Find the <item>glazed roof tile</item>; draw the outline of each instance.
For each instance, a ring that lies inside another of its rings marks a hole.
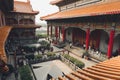
[[[36,11],[33,11],[32,7],[30,3],[31,2],[24,2],[18,1],[14,1],[14,11],[11,12],[22,13],[34,14],[38,14],[40,12]]]
[[[67,79],[69,80],[70,79],[75,80],[77,79],[73,79],[77,77],[78,79],[79,80],[120,80],[120,63],[119,65],[120,60],[120,56],[116,56],[118,57],[114,57],[107,60],[99,63],[91,67],[86,68],[82,69],[79,69],[74,72],[73,72],[70,74],[65,74],[65,76],[63,77],[61,76],[57,79],[60,80],[67,80]],[[65,79],[63,78],[68,78],[66,79]]]
[[[81,17],[92,16],[105,15],[116,14],[120,14],[120,8],[119,4],[120,6],[120,1],[115,1],[117,2],[113,2],[98,4],[89,6],[76,8],[74,9],[63,11],[52,14],[45,16],[41,17],[41,20],[48,20],[61,19],[70,18]]]

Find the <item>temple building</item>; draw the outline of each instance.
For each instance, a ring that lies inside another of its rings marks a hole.
[[[59,8],[59,12],[55,13],[42,17],[41,16],[41,20],[46,20],[48,25],[47,30],[47,36],[53,38],[54,36],[53,37],[54,33],[56,41],[71,42],[78,47],[85,45],[85,47],[87,51],[90,45],[94,50],[98,50],[107,55],[109,59],[105,61],[99,63],[93,66],[86,68],[77,70],[77,67],[75,66],[76,70],[69,74],[66,74],[62,73],[62,76],[58,77],[58,79],[57,80],[80,80],[80,79],[85,80],[120,80],[120,63],[119,65],[120,56],[118,56],[114,58],[110,58],[116,50],[120,50],[120,25],[119,21],[120,15],[120,1],[118,0],[55,0],[50,2],[53,5],[57,5]],[[17,56],[16,56],[20,49],[18,47],[25,44],[33,42],[36,39],[35,34],[35,30],[36,28],[40,28],[40,26],[35,25],[35,17],[38,13],[39,12],[33,10],[29,0],[26,1],[28,2],[21,2],[13,0],[0,0],[0,80],[19,80],[19,79],[22,75],[17,74],[15,73],[20,73],[20,71],[17,72],[17,67],[19,63],[17,61],[19,55]],[[43,67],[44,66],[34,66],[35,70],[39,73],[35,73],[39,76],[40,74],[45,76],[49,76],[52,80],[56,80],[52,77],[48,74],[44,74],[44,71],[51,74],[57,74],[57,72],[58,68],[54,67],[54,65],[50,63],[51,64],[46,64],[51,66],[48,69],[48,66],[44,68]],[[36,75],[32,73],[34,72],[32,71],[28,72],[27,70],[22,68],[24,76],[28,79],[28,75],[24,73],[24,72],[33,74],[32,76],[34,76],[34,80],[36,79],[35,77]],[[24,51],[20,53],[20,57],[26,59],[24,55]],[[40,70],[37,69],[41,67],[43,71],[42,73],[40,68]],[[20,67],[24,65],[23,61],[22,60],[22,64]],[[46,57],[47,61],[49,60]],[[32,63],[28,63],[29,65]],[[27,64],[27,59],[26,62]],[[62,68],[64,67],[63,65]]]
[[[5,17],[6,21],[6,25],[11,26],[13,26],[13,28],[11,32],[10,33],[9,38],[21,40],[25,39],[29,40],[30,39],[34,39],[35,37],[35,29],[40,27],[41,26],[36,26],[35,23],[35,15],[36,15],[40,12],[36,11],[33,11],[32,7],[29,0],[26,2],[14,1],[14,10],[8,13],[7,14]]]
[[[54,13],[46,16],[41,17],[41,20],[46,20],[48,25],[47,28],[47,33],[49,37],[52,37],[53,34],[55,34],[56,40],[62,41],[66,41],[71,42],[75,45],[81,46],[84,44],[86,44],[86,49],[88,49],[90,45],[93,50],[98,50],[101,52],[106,54],[108,58],[112,57],[117,50],[119,50],[120,52],[120,24],[119,20],[120,16],[120,1],[118,0],[54,0],[50,2],[50,4],[55,5],[59,7],[59,12]],[[55,30],[55,33],[53,33],[53,30]]]
[[[0,0],[0,72],[5,72],[9,70],[7,66],[5,65],[8,64],[10,62],[8,56],[9,58],[10,53],[14,54],[14,53],[16,54],[18,47],[26,43],[26,44],[30,42],[30,41],[34,41],[36,39],[35,34],[35,30],[36,28],[40,28],[42,26],[39,26],[35,25],[35,15],[36,15],[40,12],[33,10],[29,0],[26,1],[28,2],[22,2],[14,0]],[[15,67],[16,67],[16,63],[15,65],[16,60],[15,59],[17,58],[14,58],[15,63],[14,61],[13,63],[15,64],[11,64]]]

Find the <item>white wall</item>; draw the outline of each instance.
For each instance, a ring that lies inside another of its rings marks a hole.
[[[114,52],[119,48],[120,44],[120,36],[115,36],[113,48],[113,52]]]
[[[100,51],[107,53],[108,47],[108,43],[107,45],[106,40],[108,37],[107,33],[106,33],[102,31],[100,40],[100,44],[99,47]]]
[[[67,41],[71,41],[72,43],[72,30],[71,29],[67,29],[66,32],[66,39]],[[68,34],[69,33],[71,34]]]
[[[108,45],[105,40],[106,40],[108,35],[104,32],[105,33],[102,33],[100,42],[100,46],[99,47],[100,51],[105,52],[107,53],[108,47]],[[113,53],[119,48],[120,44],[120,36],[118,36],[114,38],[113,49],[112,53]],[[109,39],[108,42],[109,44]]]

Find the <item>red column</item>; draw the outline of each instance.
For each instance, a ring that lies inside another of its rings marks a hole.
[[[51,27],[51,38],[52,36],[52,25]]]
[[[86,34],[86,50],[88,50],[90,38],[90,29],[87,29]]]
[[[47,26],[47,36],[49,36],[49,26]]]
[[[60,27],[58,27],[59,31],[58,32],[58,36],[60,40]]]
[[[57,41],[58,35],[58,27],[55,27],[55,35]]]
[[[63,26],[62,28],[62,41],[66,40],[65,39],[65,30]]]
[[[111,56],[111,55],[113,48],[114,37],[115,31],[113,29],[110,33],[110,35],[108,47],[108,52],[107,55],[109,59]]]

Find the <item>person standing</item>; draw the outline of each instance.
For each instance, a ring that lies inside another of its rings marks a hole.
[[[83,44],[83,49],[87,48],[86,47],[85,41]]]
[[[72,48],[72,43],[70,43],[70,48]]]

